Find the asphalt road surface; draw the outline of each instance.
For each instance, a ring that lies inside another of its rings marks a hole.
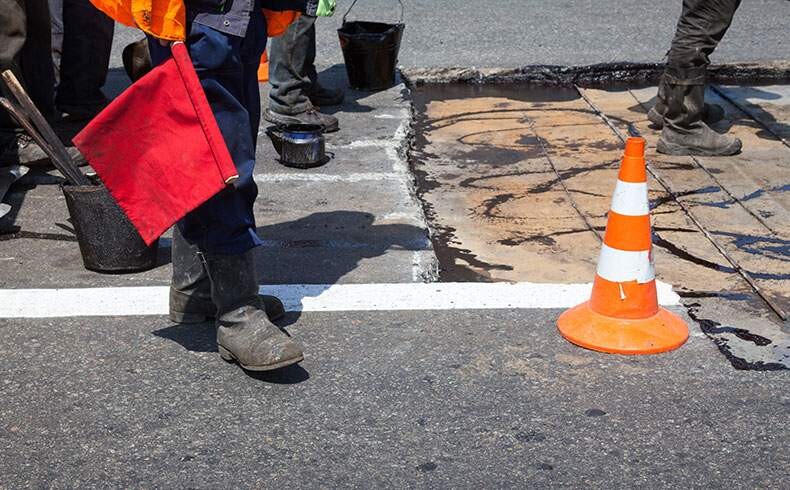
[[[450,67],[498,68],[540,64],[579,65],[620,61],[659,62],[668,49],[682,4],[681,0],[584,0],[496,0],[481,2],[462,0],[405,0],[404,21],[406,25],[399,62],[407,68]],[[712,58],[714,62],[773,60],[786,58],[790,48],[788,26],[790,3],[786,0],[754,0],[743,2],[728,33]],[[329,66],[342,62],[336,31],[342,22],[342,16],[351,0],[340,0],[334,18],[318,20],[318,65]],[[400,16],[395,0],[360,0],[347,18],[360,20],[394,22]],[[119,32],[122,41],[130,41],[140,36],[134,31]],[[116,55],[115,60],[120,67],[120,58]]]

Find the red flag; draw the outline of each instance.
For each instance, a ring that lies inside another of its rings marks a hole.
[[[183,42],[172,45],[172,57],[137,81],[103,110],[72,141],[85,157],[145,241],[149,245],[177,221],[221,190],[238,177],[236,169]]]

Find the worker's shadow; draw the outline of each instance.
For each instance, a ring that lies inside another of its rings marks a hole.
[[[391,250],[419,251],[430,249],[430,243],[424,229],[409,224],[375,224],[375,218],[371,213],[343,210],[313,213],[297,220],[260,227],[257,232],[264,240],[264,245],[257,249],[256,263],[259,282],[268,285],[302,285],[298,288],[276,286],[269,292],[288,291],[283,298],[290,313],[284,321],[285,326],[295,322],[303,309],[305,298],[318,296],[366,260],[383,255]],[[378,271],[383,265],[377,264]]]
[[[372,106],[364,103],[364,100],[376,92],[354,90],[349,85],[346,69],[344,64],[336,64],[319,72],[319,80],[322,85],[331,88],[340,89],[344,91],[345,95],[342,105],[321,107],[321,111],[328,114],[347,113],[368,113],[375,110]],[[395,83],[400,83],[399,78]]]
[[[777,120],[773,113],[760,106],[759,101],[770,101],[782,99],[782,95],[770,91],[763,88],[747,86],[727,87],[727,95],[738,99],[738,103],[743,106],[743,110],[739,112],[740,116],[732,119],[725,119],[723,127],[716,123],[715,127],[721,127],[729,131],[731,126],[738,124],[758,128],[756,134],[759,138],[776,141],[779,137],[787,137],[790,133],[790,126],[784,121]]]
[[[430,243],[423,228],[405,224],[375,224],[375,215],[365,212],[341,210],[343,211],[317,212],[296,220],[272,224],[258,228],[258,234],[265,243],[256,249],[256,272],[259,284],[274,285],[270,290],[264,287],[263,294],[277,294],[284,302],[287,312],[284,318],[276,322],[283,329],[299,320],[304,309],[306,299],[317,297],[366,260],[383,255],[391,250],[419,251],[429,249]],[[217,352],[214,324],[210,323],[190,325],[185,324],[173,325],[154,331],[154,335],[171,340],[194,352]],[[266,379],[269,375],[253,374],[257,378]]]
[[[777,120],[775,115],[758,105],[757,100],[763,100],[768,101],[781,99],[783,96],[758,87],[740,86],[740,87],[727,87],[727,96],[738,99],[738,103],[744,107],[745,111],[738,107],[733,111],[728,111],[727,117],[710,125],[711,129],[722,134],[729,132],[733,126],[738,125],[756,128],[756,134],[759,138],[776,141],[780,137],[785,137],[790,134],[790,126],[786,122]],[[639,104],[629,107],[632,112],[647,113],[649,109],[655,105],[658,97],[654,97],[643,104]],[[711,89],[706,92],[706,102],[712,102],[732,106],[730,102]]]

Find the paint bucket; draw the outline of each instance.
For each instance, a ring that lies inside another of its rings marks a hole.
[[[64,194],[75,232],[85,268],[92,271],[110,273],[136,272],[151,269],[157,265],[158,239],[150,247],[146,246],[139,234],[102,183],[95,185],[65,185],[61,188]]]
[[[278,161],[285,166],[304,169],[317,167],[323,165],[329,160],[325,153],[325,141],[321,125],[301,124],[294,124],[267,128],[267,134],[280,157]]]
[[[395,73],[402,36],[405,26],[402,22],[403,18],[403,3],[399,0],[401,12],[399,21],[395,24],[390,24],[377,22],[355,21],[347,22],[346,17],[355,5],[355,0],[344,16],[342,25],[338,32],[340,43],[344,58],[349,81],[352,88],[369,91],[385,89],[395,85]]]

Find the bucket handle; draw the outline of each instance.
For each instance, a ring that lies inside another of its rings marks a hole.
[[[353,8],[357,2],[357,0],[353,0],[352,4],[343,16],[342,19],[342,24],[345,25],[346,23],[346,18]],[[397,0],[400,5],[400,17],[398,23],[398,24],[402,24],[403,22],[404,10],[404,6],[402,0]]]

